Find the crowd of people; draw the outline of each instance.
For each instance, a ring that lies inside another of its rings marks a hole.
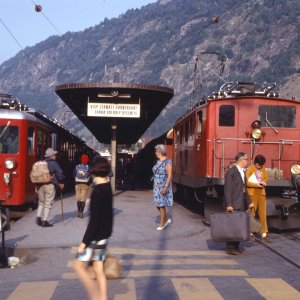
[[[90,217],[86,231],[81,242],[78,247],[78,254],[72,265],[74,269],[85,288],[90,299],[107,299],[107,285],[104,270],[104,264],[108,240],[112,233],[113,225],[113,195],[110,181],[111,169],[109,161],[105,157],[97,156],[90,162],[88,155],[84,154],[80,157],[80,162],[75,168],[73,173],[74,177],[77,208],[77,217],[82,218],[87,198],[90,196]],[[266,193],[265,189],[268,180],[264,165],[266,161],[265,156],[257,155],[254,160],[254,164],[248,167],[248,158],[246,153],[241,152],[236,155],[234,166],[230,167],[225,175],[224,194],[225,210],[229,212],[250,210],[254,218],[258,213],[261,224],[261,239],[265,241],[272,240],[267,236],[268,230],[266,216]],[[157,159],[152,169],[153,175],[151,179],[153,186],[153,203],[159,213],[159,225],[156,230],[161,231],[171,224],[172,220],[167,211],[173,204],[172,179],[172,160],[168,157],[165,145],[161,144],[155,146],[155,155]],[[49,147],[45,153],[44,158],[48,165],[51,181],[36,185],[36,190],[39,199],[36,222],[40,227],[52,227],[48,220],[55,196],[56,189],[63,189],[65,176],[61,168],[56,160],[57,152]],[[228,241],[225,251],[229,254],[237,255],[243,252],[238,241]],[[92,280],[87,269],[87,264],[91,264],[96,276],[96,281]]]

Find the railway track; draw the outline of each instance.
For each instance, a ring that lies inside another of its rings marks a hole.
[[[262,245],[274,253],[282,258],[287,262],[291,264],[300,269],[300,232],[287,232],[283,233],[271,233],[272,242],[264,242],[256,238],[256,242]]]

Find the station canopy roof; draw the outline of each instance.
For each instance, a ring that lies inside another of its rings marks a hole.
[[[173,89],[162,86],[137,84],[135,83],[70,83],[57,86],[55,91],[64,102],[91,132],[99,142],[107,144],[111,143],[112,133],[112,125],[116,125],[116,138],[118,144],[131,144],[137,142],[139,139],[173,97],[174,93]]]

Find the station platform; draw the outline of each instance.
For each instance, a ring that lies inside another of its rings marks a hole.
[[[110,245],[127,246],[131,244],[136,247],[150,241],[155,248],[155,240],[160,241],[162,239],[175,239],[189,235],[199,234],[206,229],[199,215],[190,212],[181,206],[175,203],[173,207],[168,210],[169,215],[176,226],[170,225],[164,230],[160,232],[155,229],[159,224],[159,216],[157,211],[152,202],[152,190],[137,190],[133,191],[117,191],[114,197],[114,224],[112,237],[110,239]],[[88,211],[89,201],[87,201],[83,219],[76,217],[77,213],[77,209],[75,195],[63,196],[62,200],[59,198],[55,201],[50,215],[49,222],[54,224],[54,227],[45,228],[35,225],[36,211],[33,211],[27,214],[15,223],[11,224],[11,230],[6,232],[6,246],[9,248],[34,248],[65,247],[78,245],[81,241],[87,225],[89,212]],[[186,211],[185,218],[180,217],[183,211]],[[158,247],[162,247],[159,243]]]
[[[122,269],[121,278],[108,281],[109,300],[162,300],[235,299],[239,300],[250,299],[289,299],[293,300],[300,299],[300,280],[299,269],[259,243],[253,242],[242,243],[245,250],[242,255],[232,256],[224,252],[225,243],[214,243],[210,236],[210,228],[204,225],[201,216],[176,203],[168,211],[173,223],[160,232],[156,230],[159,224],[159,215],[152,203],[152,190],[136,190],[132,191],[117,192],[114,198],[114,230],[109,242],[108,252],[119,258]],[[88,205],[85,209],[84,219],[77,218],[75,195],[64,195],[63,200],[64,217],[62,219],[61,200],[57,199],[54,204],[49,221],[55,225],[49,229],[35,225],[36,211],[29,213],[11,226],[11,230],[6,233],[6,243],[11,255],[21,258],[21,264],[11,269],[0,269],[0,299],[13,300],[50,300],[87,299],[86,293],[72,269],[71,264],[86,229],[88,218]],[[274,237],[274,244],[282,247],[289,245],[286,240]]]

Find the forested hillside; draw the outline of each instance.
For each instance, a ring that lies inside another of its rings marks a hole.
[[[89,135],[79,122],[70,115],[69,110],[54,92],[56,85],[72,82],[112,82],[114,72],[119,72],[121,81],[170,86],[175,90],[175,96],[168,106],[162,113],[164,117],[155,122],[147,133],[156,137],[171,127],[175,120],[179,116],[202,95],[213,91],[226,81],[236,81],[277,82],[279,92],[284,96],[300,98],[300,37],[300,0],[161,0],[156,3],[145,6],[140,9],[130,10],[116,18],[110,20],[106,19],[98,25],[87,29],[82,32],[68,33],[61,36],[53,36],[34,46],[21,51],[13,58],[0,65],[0,93],[11,93],[30,106],[44,111],[89,140]],[[206,54],[207,52],[219,52],[223,55]],[[229,59],[220,66],[224,57]],[[195,69],[195,57],[199,58]]]

